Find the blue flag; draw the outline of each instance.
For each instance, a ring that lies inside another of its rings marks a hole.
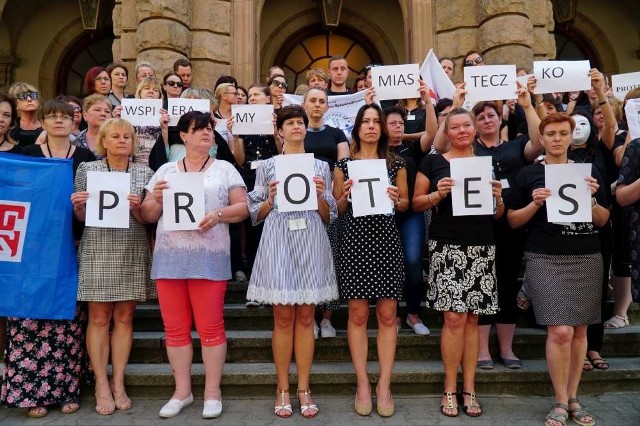
[[[0,316],[40,319],[74,319],[77,291],[77,265],[75,245],[72,230],[72,206],[70,199],[73,189],[73,160],[30,157],[0,153]]]

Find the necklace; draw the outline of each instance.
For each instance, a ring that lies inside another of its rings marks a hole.
[[[108,160],[109,159],[105,158],[106,165],[108,169],[109,173],[110,172],[112,171]],[[125,171],[125,173],[128,173],[129,167],[129,161],[127,161],[127,165]]]
[[[69,142],[69,147],[67,152],[64,158],[67,159],[68,159],[72,148],[72,144],[70,143]],[[48,141],[46,144],[47,151],[50,158],[53,158],[53,154],[52,156],[50,149]]]
[[[207,155],[207,157],[201,167],[198,172],[202,172],[202,171],[208,162],[210,158],[210,155]],[[185,160],[185,158],[182,159],[183,167],[185,172],[188,172]]]

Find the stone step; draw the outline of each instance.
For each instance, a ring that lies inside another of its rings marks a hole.
[[[228,345],[227,363],[272,362],[271,336],[272,331],[227,331]],[[441,359],[440,348],[441,329],[432,329],[431,336],[420,336],[405,328],[399,333],[396,354],[396,360],[437,360]],[[605,330],[602,357],[640,357],[640,325],[633,325],[617,330]],[[168,363],[165,346],[164,332],[135,332],[130,362],[135,363]],[[513,341],[514,352],[523,360],[544,359],[546,330],[534,328],[518,328]],[[316,342],[314,359],[318,362],[342,362],[351,360],[345,331],[339,330],[336,338],[319,338]],[[376,330],[368,330],[369,359],[377,361],[376,338]],[[194,362],[201,362],[200,341],[195,331],[192,335],[194,347]],[[492,354],[495,361],[499,360],[499,351],[496,335],[492,334],[490,342]]]
[[[550,396],[553,392],[545,360],[528,360],[522,370],[509,370],[501,366],[491,371],[479,371],[476,377],[476,391],[480,396],[489,394],[493,395],[508,394]],[[275,369],[273,363],[226,363],[222,382],[222,392],[225,397],[273,397],[276,387]],[[609,358],[611,368],[606,371],[594,371],[583,374],[580,386],[580,395],[601,394],[607,392],[640,392],[640,358],[630,358]],[[396,394],[438,394],[442,392],[444,376],[441,362],[437,360],[424,361],[395,361],[391,390]],[[170,364],[133,364],[128,366],[125,381],[129,395],[136,397],[166,399],[175,390]],[[311,384],[315,395],[354,395],[356,383],[352,363],[346,362],[315,362],[312,367]],[[204,366],[200,363],[194,363],[192,370],[194,395],[203,395]],[[378,362],[368,362],[369,379],[375,384],[378,377]],[[290,372],[291,389],[296,389],[295,363]]]
[[[273,317],[271,307],[267,306],[256,308],[247,308],[244,303],[226,303],[224,309],[225,326],[227,330],[271,330],[273,326]],[[134,330],[139,331],[162,331],[163,327],[158,304],[150,302],[137,306],[134,321]],[[442,328],[442,313],[425,308],[423,303],[420,316],[429,328]],[[346,330],[348,309],[344,306],[333,313],[332,323],[336,329]],[[518,327],[535,327],[536,325],[532,309],[520,312],[518,322]],[[637,302],[630,306],[628,312],[630,324],[640,324],[640,306]],[[372,329],[376,327],[375,307],[371,306],[368,327]],[[608,319],[611,315],[613,304],[609,302],[604,318]],[[404,312],[404,302],[400,302],[400,312]],[[407,326],[403,322],[403,327]]]

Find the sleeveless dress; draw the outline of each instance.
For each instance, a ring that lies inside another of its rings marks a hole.
[[[404,283],[404,275],[403,256],[400,235],[395,222],[395,216],[382,214],[358,217],[354,217],[351,203],[344,215],[344,222],[341,228],[341,235],[337,245],[337,265],[336,269],[341,299],[401,299]],[[405,161],[395,155],[388,166],[388,172],[390,183],[394,186],[399,169],[405,167]],[[345,158],[336,163],[345,176],[345,180],[349,178],[347,165],[349,161],[358,161],[351,158]]]

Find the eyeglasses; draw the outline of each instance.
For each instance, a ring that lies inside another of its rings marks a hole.
[[[166,84],[171,87],[183,87],[183,82],[179,81],[181,82],[171,81],[167,81]]]
[[[369,64],[363,68],[367,71],[375,67],[378,67],[383,65],[379,63],[371,63],[373,64]]]
[[[68,121],[72,120],[72,117],[68,116],[69,115],[57,114],[52,114],[44,117],[45,120],[58,121],[58,120],[63,121]]]
[[[111,81],[111,78],[109,77],[97,77],[93,80],[96,81],[102,81],[107,82]]]
[[[74,106],[73,109],[74,113],[80,113],[82,112],[82,108],[79,106]]]
[[[32,91],[28,92],[23,92],[16,95],[17,99],[23,101],[29,98],[33,100],[35,100],[39,99],[39,95],[37,92],[33,92]]]
[[[277,80],[273,80],[271,84],[276,87],[287,89],[288,88],[288,84],[286,82],[282,82]]]
[[[234,92],[224,92],[224,94],[232,95],[237,96],[238,94],[238,92],[236,91],[232,91]]]
[[[478,56],[478,57],[474,59],[466,60],[464,63],[465,66],[472,66],[483,63],[483,58],[480,56]]]

